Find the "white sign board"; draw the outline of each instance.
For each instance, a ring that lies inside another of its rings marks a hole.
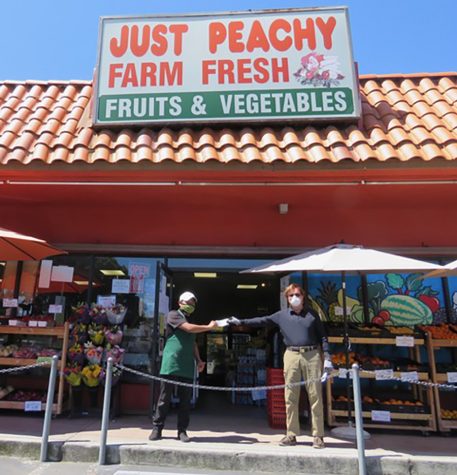
[[[371,417],[372,421],[383,422],[391,422],[391,412],[389,411],[388,411],[375,410],[371,411]]]
[[[124,124],[190,122],[244,122],[316,120],[357,118],[360,114],[358,87],[353,57],[347,7],[250,11],[203,14],[130,17],[102,17],[100,23],[98,59],[96,78],[94,122],[98,124]]]
[[[73,280],[74,268],[69,266],[65,266],[61,265],[63,266],[53,266],[52,268],[51,277],[51,281],[56,282],[61,282],[65,283],[66,282],[71,283]]]
[[[118,293],[123,294],[128,294],[130,291],[130,279],[113,279],[112,282],[112,287],[111,292],[114,294]]]
[[[116,305],[116,297],[115,295],[111,295],[107,296],[98,295],[97,298],[97,305],[99,305],[105,308],[108,308],[113,306]]]

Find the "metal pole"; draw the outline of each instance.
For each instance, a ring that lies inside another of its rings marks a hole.
[[[43,426],[41,446],[40,455],[40,461],[44,463],[47,459],[48,441],[50,430],[50,426],[52,415],[53,404],[57,371],[58,363],[58,356],[54,355],[52,358],[48,387],[45,414]]]
[[[358,453],[359,475],[366,475],[367,473],[365,453],[364,432],[363,427],[362,404],[360,381],[359,371],[359,367],[356,363],[352,365],[353,379],[353,388],[354,398],[355,414],[356,436]]]
[[[107,361],[107,365],[105,379],[105,387],[103,404],[101,429],[100,440],[99,465],[104,465],[106,456],[106,447],[108,426],[109,422],[110,406],[111,390],[112,376],[113,360],[110,356]]]

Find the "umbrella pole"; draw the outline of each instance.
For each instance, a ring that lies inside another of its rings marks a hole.
[[[350,402],[351,394],[351,387],[349,353],[350,348],[350,344],[348,330],[348,321],[346,302],[346,284],[345,273],[343,270],[342,275],[342,289],[343,311],[343,330],[344,334],[343,339],[345,352],[346,372],[346,383],[348,414],[348,424],[352,427],[352,417],[351,400]]]
[[[337,427],[331,430],[333,436],[350,439],[356,439],[357,437],[356,429],[353,424],[352,419],[351,399],[352,387],[351,379],[352,371],[349,362],[349,356],[350,344],[348,328],[348,320],[346,302],[346,275],[344,271],[342,273],[342,289],[343,311],[343,330],[344,334],[343,339],[343,343],[345,348],[346,370],[346,384],[348,408],[348,425],[344,427]],[[370,434],[362,429],[362,434],[364,439],[370,439]]]

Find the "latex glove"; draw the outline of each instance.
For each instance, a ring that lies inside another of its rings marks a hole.
[[[231,317],[227,319],[229,325],[233,325],[237,326],[242,324],[241,323],[240,320],[235,317]]]
[[[334,369],[332,364],[331,360],[327,359],[324,360],[324,364],[323,373],[321,378],[321,382],[325,382],[333,370]]]
[[[229,325],[228,318],[226,318],[224,319],[216,320],[216,323],[218,327],[225,327]]]

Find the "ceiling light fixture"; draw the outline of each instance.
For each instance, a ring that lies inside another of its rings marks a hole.
[[[125,276],[126,274],[121,270],[111,270],[107,269],[105,270],[103,269],[99,271],[106,276]]]
[[[253,290],[257,289],[258,285],[256,284],[237,284],[237,289],[249,290]]]
[[[87,286],[89,285],[89,281],[84,281],[74,280],[76,281],[72,281],[76,284],[80,286]]]
[[[194,274],[193,274],[195,278],[217,278],[217,273],[211,272],[194,272]]]

